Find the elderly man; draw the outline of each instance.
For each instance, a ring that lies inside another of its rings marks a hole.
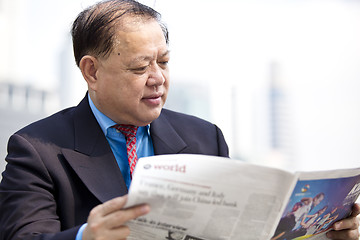
[[[161,154],[188,153],[221,156],[228,156],[228,148],[220,129],[213,124],[197,118],[163,109],[169,86],[168,63],[169,57],[167,28],[161,23],[160,15],[153,9],[131,0],[113,0],[98,3],[79,14],[73,25],[72,31],[75,59],[88,86],[88,93],[77,107],[67,109],[30,125],[11,136],[8,146],[7,166],[0,187],[0,240],[21,239],[57,239],[61,240],[124,239],[130,234],[125,222],[150,212],[149,206],[143,205],[127,209],[123,209],[130,184],[132,172],[138,158]],[[358,237],[355,218],[359,210],[356,206],[353,216],[339,223],[338,232],[333,231],[334,239],[354,239]]]

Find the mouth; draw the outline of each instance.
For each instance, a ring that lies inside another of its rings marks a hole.
[[[143,97],[142,100],[143,101],[147,104],[152,106],[156,106],[160,104],[161,104],[162,100],[163,93],[161,92],[157,92],[159,93],[154,93]]]

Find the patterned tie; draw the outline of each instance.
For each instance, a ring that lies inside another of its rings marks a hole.
[[[126,140],[127,153],[129,166],[130,168],[131,177],[137,161],[136,146],[136,134],[138,127],[131,125],[118,124],[113,127],[115,128],[125,136]]]

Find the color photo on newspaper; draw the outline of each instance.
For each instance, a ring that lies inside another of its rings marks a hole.
[[[360,192],[359,176],[352,177],[333,179],[309,180],[299,180],[295,188],[275,232],[272,240],[284,240],[297,239],[295,240],[305,239],[318,234],[328,231],[331,227],[333,223],[347,216],[351,210],[353,204],[356,200]]]

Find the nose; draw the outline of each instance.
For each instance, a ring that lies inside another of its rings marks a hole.
[[[157,65],[159,64],[153,64],[150,69],[149,78],[148,76],[147,85],[150,86],[159,86],[165,83],[165,78],[163,72],[163,71],[160,66]]]

